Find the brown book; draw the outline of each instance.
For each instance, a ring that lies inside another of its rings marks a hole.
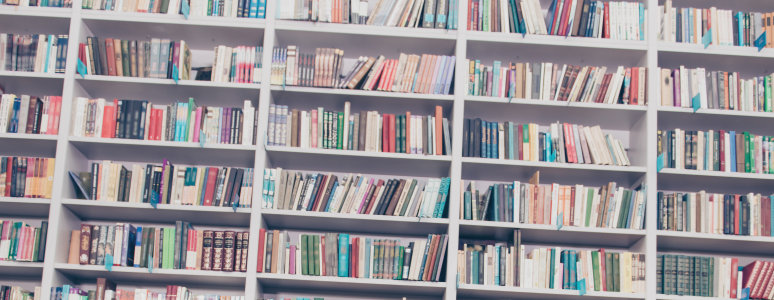
[[[90,260],[91,240],[91,233],[92,229],[91,225],[86,224],[82,224],[80,232],[80,241],[79,262],[81,265],[85,265],[89,264]]]
[[[244,272],[248,271],[247,270],[248,247],[249,245],[249,232],[243,232],[241,233],[242,237],[242,245],[243,253],[240,264],[241,264],[239,271]]]
[[[421,281],[429,281],[431,277],[432,273],[431,271],[433,268],[438,246],[438,240],[439,236],[434,234],[433,233],[431,240],[427,257],[425,261],[425,271],[422,277]]]
[[[365,150],[366,137],[367,133],[367,123],[368,113],[365,111],[361,111],[359,114],[359,129],[358,136],[359,134],[357,149],[361,151]]]
[[[137,61],[138,73],[138,77],[146,77],[145,74],[145,59],[146,51],[145,46],[146,42],[142,41],[139,41],[136,46],[137,46]],[[161,1],[157,1],[155,2],[159,2]]]
[[[69,248],[68,264],[79,264],[80,245],[82,241],[81,238],[81,230],[71,230],[70,250]]]
[[[515,68],[516,70],[515,80],[516,82],[515,94],[517,98],[524,98],[524,74],[523,72],[524,68],[524,64],[522,63],[517,63]]]
[[[745,139],[743,133],[737,133],[735,139],[736,137],[736,168],[737,172],[745,173]]]
[[[274,230],[273,232],[272,243],[272,255],[271,259],[270,272],[273,273],[277,273],[277,266],[279,254],[279,239],[280,231],[278,230]]]
[[[120,39],[113,39],[114,47],[113,46],[114,51],[114,55],[115,73],[116,76],[124,76],[123,71],[122,49],[122,43]]]
[[[374,64],[376,60],[377,59],[373,57],[369,57],[365,63],[360,67],[350,81],[347,83],[346,88],[351,89],[353,89],[357,87],[358,83],[363,80],[363,78],[366,74],[371,68]]]
[[[608,196],[608,187],[610,187],[610,184],[602,186],[600,193],[600,201],[599,205],[597,209],[597,215],[601,217],[597,218],[597,222],[596,226],[601,227],[602,222],[603,218],[602,216],[604,212]]]
[[[196,258],[195,269],[198,270],[202,270],[201,265],[202,261],[203,241],[203,231],[199,230],[197,232],[196,230],[197,237],[197,241],[198,241],[196,249]]]
[[[292,109],[291,112],[291,147],[298,147],[300,146],[298,142],[299,135],[298,131],[300,129],[298,125],[299,113],[297,109]]]
[[[108,290],[116,291],[116,284],[113,282],[105,278],[99,277],[101,278],[97,278],[96,288],[95,297],[96,295],[96,300],[105,300],[105,291]]]
[[[130,72],[132,77],[138,77],[138,73],[137,62],[138,62],[137,55],[137,41],[133,40],[129,42],[129,54],[130,68]]]
[[[406,183],[406,179],[401,179],[399,182],[397,189],[392,194],[392,196],[389,201],[389,205],[385,213],[385,215],[393,215],[398,201]]]
[[[582,17],[584,0],[579,0],[575,1],[577,2],[575,10],[575,15],[573,21],[571,35],[576,36],[580,36],[581,34],[579,31]]]
[[[213,250],[213,243],[214,235],[213,231],[206,230],[203,232],[202,247],[201,270],[212,270]]]
[[[100,75],[108,75],[108,68],[107,61],[108,61],[107,57],[107,53],[104,40],[100,41],[99,38],[94,37],[94,41],[95,45],[95,50],[99,51],[99,60],[98,64],[100,68]]]
[[[224,231],[223,250],[223,260],[222,271],[234,271],[235,256],[236,244],[236,233],[233,231]]]
[[[213,234],[213,238],[212,253],[213,251],[212,260],[212,270],[217,271],[221,271],[223,268],[223,264],[224,256],[223,252],[224,248],[224,231],[214,231]]]

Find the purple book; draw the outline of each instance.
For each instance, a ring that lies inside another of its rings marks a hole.
[[[295,258],[296,251],[296,247],[295,245],[291,245],[289,248],[289,268],[288,273],[292,275],[295,274],[296,267],[295,264],[296,259]]]

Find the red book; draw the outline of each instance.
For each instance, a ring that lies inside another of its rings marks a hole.
[[[633,67],[632,69],[631,67],[631,74],[630,93],[629,91],[630,99],[630,104],[637,105],[638,103],[638,88],[639,76],[639,72],[637,67]]]
[[[154,110],[151,108],[149,108],[147,113],[149,117],[148,126],[150,128],[146,128],[147,135],[147,139],[150,140],[155,140],[156,115]]]
[[[436,155],[443,155],[443,138],[442,140],[443,132],[442,126],[443,114],[443,110],[441,106],[437,105],[435,108],[435,134],[434,132],[435,139],[435,143],[434,150]]]
[[[112,38],[107,38],[104,40],[106,51],[106,55],[107,57],[105,59],[107,64],[108,70],[108,74],[106,75],[112,76],[116,76],[115,64],[115,60],[113,59],[114,49],[114,42]]]
[[[325,257],[327,256],[323,254],[327,252],[325,252],[325,243],[326,245],[325,239],[325,235],[320,236],[320,250],[323,255],[320,255],[321,259],[321,269],[320,267],[321,276],[326,276],[326,271],[325,273],[326,266],[326,262]]]
[[[552,24],[550,24],[551,28],[548,28],[548,33],[551,34],[558,34],[558,30],[557,32],[552,32],[552,29],[556,26],[554,25],[560,22],[559,18],[561,17],[560,7],[559,7],[562,0],[554,0],[556,1],[554,11],[554,15],[552,19]]]
[[[427,256],[427,261],[425,264],[425,271],[422,280],[425,281],[430,281],[432,273],[435,263],[437,252],[439,245],[439,240],[440,236],[433,234],[430,244],[430,249]]]
[[[610,38],[610,25],[609,21],[610,17],[610,9],[609,5],[605,5],[604,8],[604,24],[603,29],[604,27],[603,35],[604,33],[603,38]]]
[[[572,136],[569,128],[570,124],[565,123],[563,124],[562,124],[564,136],[565,147],[566,157],[566,162],[571,163],[575,162],[573,152],[574,154],[574,147],[572,147],[571,142],[571,136]]]
[[[259,273],[263,272],[263,266],[264,266],[263,262],[264,258],[263,253],[264,255],[265,241],[265,236],[266,234],[265,229],[261,228],[259,230],[258,252],[257,272],[259,272]]]
[[[372,198],[369,202],[366,210],[364,213],[364,214],[368,214],[373,208],[373,207],[377,201],[375,200],[374,200],[376,196],[376,192],[384,185],[384,180],[380,179],[376,185],[376,187],[372,196]]]
[[[110,106],[106,105],[104,108],[103,118],[102,129],[103,129],[101,135],[102,138],[109,138],[111,137],[111,133],[109,129],[111,128],[111,124],[115,122],[110,117],[115,115],[115,106]]]
[[[756,290],[756,294],[758,298],[767,298],[768,292],[772,284],[772,273],[774,273],[774,263],[770,262],[765,262],[768,267],[765,271],[765,276],[761,278],[758,283]]]
[[[396,141],[395,136],[395,129],[396,124],[395,123],[396,119],[394,114],[388,114],[389,124],[388,123],[389,135],[388,139],[389,145],[388,152],[394,153],[396,145],[395,146]]]
[[[559,31],[558,35],[565,36],[568,30],[568,24],[570,16],[570,10],[573,5],[573,0],[565,0],[563,7],[561,22],[559,27]]]
[[[118,99],[114,98],[113,102],[115,109],[115,113],[110,117],[111,119],[110,137],[115,139],[116,135],[116,129],[117,125],[116,122],[119,111],[118,110]]]
[[[599,256],[600,268],[599,268],[601,287],[601,291],[607,291],[606,280],[606,266],[605,251],[602,247],[599,251]]]
[[[771,199],[767,196],[761,196],[762,205],[762,215],[763,223],[761,227],[761,232],[763,236],[771,236],[771,225],[770,221],[771,217]]]
[[[738,258],[732,258],[731,261],[731,273],[729,279],[730,277],[730,298],[736,298],[737,296],[737,289],[738,265]]]
[[[382,127],[383,132],[382,133],[382,152],[389,152],[389,143],[390,145],[389,138],[390,140],[389,129],[390,119],[388,114],[384,114],[382,117],[383,124]]]
[[[212,167],[208,167],[207,180],[205,185],[204,206],[212,206],[214,191],[218,175],[218,168]]]
[[[719,153],[720,170],[718,171],[724,171],[725,169],[725,131],[723,130],[719,130]]]
[[[523,151],[523,128],[520,124],[516,124],[517,129],[518,129],[517,133],[518,137],[517,136],[518,146],[518,158],[519,160],[523,160]]]
[[[772,262],[762,262],[762,266],[755,279],[752,283],[750,290],[750,298],[762,298],[761,293],[762,286],[763,286],[770,276],[771,274]]]
[[[6,176],[6,181],[5,196],[10,198],[10,194],[11,180],[13,176],[8,176],[8,175],[12,174],[13,166],[13,162],[14,158],[8,157],[7,162],[7,167],[6,169],[9,174]]]
[[[760,273],[764,266],[764,262],[757,260],[749,264],[743,268],[742,273],[742,289],[746,288],[750,288],[750,298],[753,298],[752,293],[753,288],[755,283],[758,278]]]

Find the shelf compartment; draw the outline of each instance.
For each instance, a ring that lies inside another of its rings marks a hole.
[[[54,157],[56,151],[57,135],[35,134],[1,133],[0,134],[0,142],[3,146],[0,155],[6,156],[13,155],[48,157]]]
[[[646,299],[645,295],[641,294],[614,292],[609,292],[587,291],[585,295],[580,295],[580,292],[576,290],[550,289],[528,288],[500,286],[479,285],[467,284],[460,284],[458,287],[458,298],[464,299],[468,298],[473,299],[482,299],[486,298],[495,299],[584,299],[588,298],[601,299]]]
[[[266,146],[267,158],[271,163],[272,167],[281,167],[286,169],[328,171],[357,173],[368,170],[368,173],[387,175],[404,175],[409,174],[420,177],[448,177],[451,161],[451,157],[447,155],[442,156],[398,153],[370,152],[363,151],[328,149],[303,148],[279,146]]]
[[[49,210],[51,199],[35,198],[0,197],[0,216],[7,217],[31,217],[48,218]]]
[[[0,15],[5,17],[16,16],[43,18],[59,18],[68,19],[63,22],[69,24],[69,20],[72,14],[72,8],[56,7],[38,7],[28,6],[24,7],[22,6],[2,5],[0,8]]]
[[[623,40],[582,37],[569,37],[554,35],[543,35],[529,34],[525,35],[513,33],[470,31],[465,32],[468,43],[486,43],[509,44],[525,44],[549,46],[593,48],[620,50],[647,51],[647,41]]]
[[[64,78],[64,74],[58,73],[24,72],[20,71],[0,71],[0,86],[4,88],[6,93],[13,93],[18,95],[25,94],[39,96],[56,96],[62,94]],[[0,27],[2,27],[1,22]]]
[[[414,112],[418,109],[428,110],[436,105],[442,105],[445,111],[451,111],[454,99],[454,95],[444,95],[375,91],[323,88],[312,87],[280,86],[275,85],[271,86],[273,102],[279,104],[288,105],[295,108],[297,104],[308,104],[305,106],[343,107],[343,101],[349,101],[356,102],[362,106],[368,106],[363,109],[384,110],[394,109],[396,107]]]
[[[646,174],[646,168],[637,166],[616,166],[585,164],[576,164],[549,162],[542,162],[485,158],[463,157],[462,162],[462,178],[480,180],[507,180],[511,181],[515,179],[527,180],[539,169],[542,182],[572,182],[580,184],[597,186],[614,181],[626,187],[632,187]]]
[[[733,57],[731,56],[750,58],[774,58],[774,50],[765,49],[759,52],[756,47],[727,46],[715,45],[711,45],[706,48],[702,44],[682,43],[678,43],[659,41],[657,44],[657,49],[660,54],[669,53],[686,53],[692,55],[701,55],[706,57],[706,59],[716,59],[721,56],[724,57]]]
[[[164,158],[168,159],[174,164],[199,165],[211,165],[233,167],[253,167],[254,163],[256,146],[252,145],[218,144],[206,144],[201,148],[199,143],[189,142],[155,141],[124,139],[111,139],[76,137],[70,137],[69,142],[88,158],[94,160],[104,160],[102,159],[141,162],[152,162],[161,163]]]
[[[28,262],[6,261],[0,261],[0,274],[2,274],[1,278],[6,276],[23,277],[41,277],[43,270],[43,262]]]
[[[183,25],[191,27],[221,27],[232,28],[255,29],[264,29],[266,24],[266,19],[248,18],[236,18],[213,16],[190,16],[186,19],[182,14],[139,13],[135,12],[119,12],[92,10],[82,10],[81,14],[83,20],[104,21],[114,21],[155,24],[167,26],[170,25]]]
[[[758,236],[750,236],[728,235],[704,233],[657,230],[657,243],[659,251],[687,251],[707,253],[730,254],[762,256],[770,256],[774,249],[774,237]]]
[[[392,295],[400,297],[408,295],[423,296],[440,296],[444,294],[446,286],[446,282],[434,282],[357,278],[325,276],[312,276],[281,274],[262,273],[257,273],[258,284],[260,284],[263,292],[284,291],[290,290],[295,292],[304,290],[311,291],[344,291],[363,294],[367,293],[371,295],[377,294],[381,296]]]
[[[76,284],[81,283],[91,283],[98,277],[103,277],[115,282],[120,282],[126,284],[132,283],[155,284],[162,282],[173,284],[196,286],[220,287],[224,286],[233,287],[243,287],[246,281],[246,273],[238,272],[205,271],[199,270],[155,269],[151,272],[146,268],[140,268],[113,266],[111,271],[106,270],[104,266],[100,265],[78,265],[62,263],[57,263],[54,268],[67,277]]]
[[[660,190],[666,190],[693,191],[704,190],[715,193],[739,193],[758,192],[768,194],[774,192],[772,185],[774,182],[774,174],[743,173],[737,172],[711,171],[685,170],[670,168],[664,168],[658,174],[658,186]]]
[[[669,295],[662,294],[657,294],[655,299],[662,300],[728,300],[737,299],[735,298],[730,298],[714,297],[692,296]]]
[[[236,212],[230,207],[217,207],[182,205],[166,204],[158,204],[156,210],[148,203],[113,202],[75,199],[62,199],[62,205],[84,220],[125,221],[159,223],[165,223],[175,219],[194,223],[198,225],[242,227],[249,227],[250,222],[251,208],[237,208]]]
[[[302,211],[279,210],[275,209],[261,209],[261,217],[269,229],[310,230],[321,230],[341,232],[347,232],[352,231],[356,233],[387,234],[420,236],[432,233],[439,234],[447,233],[449,220],[441,218],[427,218],[355,214]]]
[[[758,134],[770,135],[774,134],[771,124],[774,119],[774,112],[753,112],[729,110],[711,109],[699,109],[694,113],[693,108],[673,107],[659,107],[658,110],[659,121],[658,128],[662,130],[671,130],[675,128],[679,128],[687,130],[712,130],[716,131],[721,130],[749,131]]]
[[[73,9],[69,8],[45,7],[40,7],[0,5],[0,28],[2,28],[2,33],[27,34],[68,34],[70,23],[70,19],[73,13]]]
[[[346,35],[361,35],[391,37],[401,37],[410,39],[456,40],[458,33],[454,30],[423,28],[398,27],[386,26],[378,26],[358,24],[341,24],[320,22],[287,20],[275,20],[275,27],[277,31],[295,31],[312,35],[319,33]]]
[[[513,236],[513,229],[521,229],[523,243],[538,244],[576,246],[585,246],[621,248],[629,248],[645,237],[645,230],[609,228],[600,228],[564,226],[560,229],[553,225],[531,224],[520,224],[509,222],[503,222],[468,220],[460,220],[460,236],[466,238],[482,238],[498,240],[510,240]]]

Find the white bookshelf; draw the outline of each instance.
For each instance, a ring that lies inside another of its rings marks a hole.
[[[0,71],[0,83],[9,93],[64,96],[59,136],[0,134],[0,155],[28,155],[57,157],[52,199],[26,199],[0,198],[0,217],[36,218],[50,221],[45,263],[0,262],[0,280],[8,280],[6,275],[20,276],[42,287],[44,300],[48,300],[50,287],[68,283],[90,283],[99,276],[140,284],[173,283],[224,287],[227,291],[243,291],[248,300],[265,293],[303,290],[353,293],[357,295],[414,296],[431,299],[583,299],[703,299],[707,298],[656,295],[656,256],[659,251],[706,253],[768,257],[774,249],[774,238],[731,236],[659,231],[656,225],[656,193],[660,190],[701,190],[717,192],[773,192],[774,175],[665,169],[657,170],[656,131],[675,127],[695,129],[761,130],[770,135],[774,113],[768,113],[661,107],[657,67],[702,66],[712,69],[758,74],[774,72],[774,50],[733,47],[667,43],[658,41],[660,0],[642,0],[649,11],[645,41],[624,41],[570,37],[474,32],[466,31],[467,1],[460,0],[458,30],[396,28],[275,20],[275,11],[281,0],[268,0],[266,20],[128,13],[81,10],[81,0],[75,0],[72,9],[0,6],[0,26],[3,32],[70,34],[65,74],[50,74]],[[76,200],[67,171],[84,170],[87,160],[109,160],[155,164],[165,158],[181,164],[253,167],[259,180],[265,167],[307,171],[452,178],[447,219],[436,219],[305,212],[260,209],[262,180],[254,181],[253,207],[241,209],[164,205],[155,209],[146,204]],[[395,58],[399,52],[456,55],[456,74],[453,95],[434,95],[271,85],[267,80],[253,84],[82,75],[76,74],[77,44],[90,36],[142,39],[153,37],[182,39],[189,43],[196,57],[207,56],[215,45],[258,45],[264,47],[262,78],[270,78],[271,48],[295,44],[305,51],[318,47],[342,47],[347,57],[380,54]],[[525,243],[629,249],[646,253],[647,294],[628,294],[590,291],[582,297],[577,291],[468,285],[456,285],[456,252],[460,238],[508,239],[516,228],[521,229]],[[440,283],[256,273],[259,228],[334,231],[415,236],[447,232],[450,238],[445,261],[446,276]],[[197,225],[250,229],[247,273],[182,270],[151,270],[138,268],[66,265],[70,231],[83,221],[167,223],[176,220],[195,221]],[[543,181],[600,186],[612,180],[628,188],[643,183],[647,184],[646,230],[564,227],[484,221],[459,220],[460,180],[526,181],[538,169]],[[452,155],[437,156],[264,146],[269,103],[305,108],[342,109],[344,101],[350,101],[354,110],[429,112],[440,104],[451,123]],[[259,111],[257,146],[207,144],[71,137],[72,104],[76,97],[142,99],[163,104],[190,97],[205,105],[239,106],[248,98]],[[648,67],[648,106],[558,102],[529,99],[508,99],[466,95],[468,65],[465,58],[503,61],[567,63],[589,65]],[[633,166],[600,166],[462,157],[463,119],[476,117],[546,125],[558,121],[601,126],[626,145]],[[676,7],[718,7],[770,12],[770,3],[763,0],[676,0]]]

